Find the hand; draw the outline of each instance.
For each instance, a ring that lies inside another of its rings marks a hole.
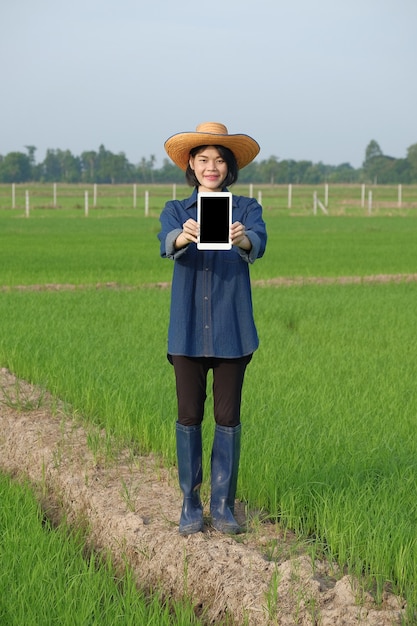
[[[175,246],[177,249],[185,246],[192,242],[197,243],[197,241],[199,230],[199,226],[197,222],[190,217],[183,225],[183,230],[181,234],[177,238],[175,242]]]
[[[237,246],[243,249],[247,250],[251,249],[252,245],[249,239],[246,234],[244,225],[239,222],[234,222],[231,227],[230,232],[230,236],[232,243],[232,245]]]

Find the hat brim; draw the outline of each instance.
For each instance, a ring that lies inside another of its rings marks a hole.
[[[212,145],[224,146],[232,151],[237,161],[238,168],[241,169],[247,165],[256,157],[260,150],[259,144],[250,136],[243,134],[218,134],[199,132],[185,132],[176,134],[167,139],[164,145],[166,152],[175,164],[183,170],[186,171],[189,161],[189,154],[192,149],[199,146]]]

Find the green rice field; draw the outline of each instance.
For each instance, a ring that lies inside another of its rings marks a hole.
[[[156,595],[150,598],[138,592],[133,577],[128,571],[122,578],[114,571],[110,562],[86,551],[82,535],[71,533],[65,525],[55,528],[45,519],[29,486],[13,483],[11,479],[0,474],[0,560],[2,567],[0,578],[0,623],[9,626],[33,626],[58,624],[62,626],[84,626],[88,624],[99,624],[105,626],[144,624],[158,626],[183,626],[200,623],[195,618],[191,607],[177,603],[170,605]]]
[[[373,189],[373,210],[361,206],[361,189],[358,185],[349,197],[329,188],[329,214],[312,212],[312,189],[293,191],[293,208],[287,209],[287,189],[263,188],[262,195],[269,238],[266,254],[251,267],[255,316],[261,344],[247,371],[242,408],[242,450],[238,497],[308,541],[315,556],[333,559],[375,591],[380,600],[385,587],[407,598],[410,625],[417,616],[417,434],[417,346],[416,323],[417,282],[406,277],[417,273],[417,188],[402,188],[402,207],[398,207],[397,187]],[[93,422],[104,427],[124,443],[161,454],[167,464],[175,464],[175,438],[176,400],[172,368],[165,359],[172,262],[159,258],[158,215],[173,189],[151,189],[149,215],[145,216],[143,206],[131,207],[132,195],[116,196],[116,189],[98,189],[97,206],[84,213],[84,189],[70,189],[57,208],[48,205],[45,187],[38,189],[39,206],[34,202],[27,218],[21,189],[14,209],[9,206],[10,188],[0,187],[0,353],[0,366],[51,391]],[[210,441],[213,425],[209,393],[205,423],[205,471],[208,476]],[[273,285],[276,278],[298,279],[283,286]],[[176,190],[178,198],[189,194],[186,187]],[[78,207],[71,203],[79,192]]]

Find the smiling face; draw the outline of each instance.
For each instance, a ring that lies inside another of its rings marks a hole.
[[[228,172],[227,164],[220,154],[216,147],[207,146],[195,155],[190,157],[189,165],[194,172],[199,184],[199,191],[206,192],[214,192],[222,190],[223,184]]]

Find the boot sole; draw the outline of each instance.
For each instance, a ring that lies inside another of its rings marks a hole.
[[[179,530],[179,534],[183,536],[189,535],[191,534],[195,534],[199,532],[203,532],[204,530],[204,525],[202,524],[200,525],[192,526],[188,526],[184,528],[180,528]]]
[[[215,530],[224,534],[240,534],[243,532],[241,527],[237,525],[232,525],[224,524],[212,521],[212,525]]]

